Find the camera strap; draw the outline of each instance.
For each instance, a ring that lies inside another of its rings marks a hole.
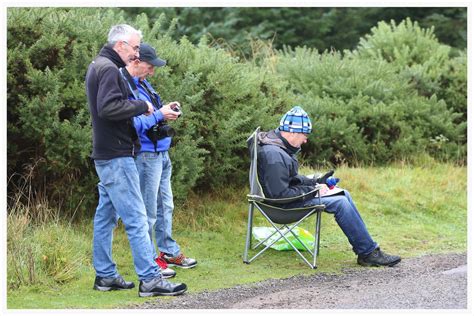
[[[146,80],[139,80],[139,84],[146,92],[150,98],[153,105],[158,109],[159,109],[162,107],[161,100],[159,96],[155,91],[149,84]]]
[[[153,105],[156,109],[160,109],[162,107],[160,98],[159,97],[152,87],[144,80],[143,81],[139,80],[138,83],[146,92],[148,95]],[[157,144],[158,140],[154,139],[153,138],[152,143],[153,143],[155,152],[157,152]],[[157,120],[155,115],[153,115],[153,116],[155,120],[155,126],[151,128],[155,129],[158,128],[158,120]]]
[[[139,92],[138,88],[135,83],[132,76],[130,74],[126,69],[127,68],[120,68],[119,70],[121,75],[123,79],[127,84],[129,89],[129,92],[131,92],[135,100],[138,100],[139,98]]]

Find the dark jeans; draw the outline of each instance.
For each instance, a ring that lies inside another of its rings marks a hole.
[[[326,196],[321,198],[321,203],[326,206],[326,212],[333,214],[337,223],[348,239],[353,248],[353,251],[358,255],[366,255],[371,253],[378,245],[372,239],[348,191],[344,190],[344,194],[331,196]],[[301,203],[305,206],[315,204],[319,204],[319,199],[317,198],[316,198]]]

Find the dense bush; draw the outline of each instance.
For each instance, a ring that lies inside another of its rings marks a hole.
[[[443,99],[448,109],[453,113],[452,120],[457,126],[455,134],[448,135],[444,134],[436,135],[429,140],[438,144],[437,139],[461,144],[461,148],[452,147],[451,154],[458,150],[458,154],[464,155],[466,150],[467,134],[467,55],[465,51],[453,50],[449,46],[440,44],[434,34],[434,28],[426,29],[421,28],[416,22],[406,19],[399,24],[380,22],[377,27],[372,28],[372,33],[361,39],[358,48],[355,53],[362,58],[371,59],[375,58],[385,60],[396,67],[398,73],[408,80],[416,89],[418,94],[430,98],[435,96],[439,99]]]
[[[411,32],[415,30],[416,34],[400,36],[395,32],[379,35],[386,26],[382,22],[373,32],[377,35],[377,39],[364,42],[359,51],[352,52],[346,51],[344,55],[337,52],[325,52],[320,54],[315,50],[305,48],[287,49],[280,53],[277,63],[277,73],[290,81],[292,90],[299,96],[298,100],[314,117],[315,132],[310,138],[307,159],[311,164],[328,161],[334,164],[347,162],[352,164],[362,162],[373,162],[377,163],[406,158],[415,155],[421,151],[426,151],[439,158],[463,160],[466,152],[465,133],[465,123],[458,124],[460,115],[447,108],[445,101],[437,99],[436,92],[442,92],[439,82],[449,58],[446,51],[447,47],[431,41],[431,34],[408,21],[401,24]],[[420,74],[426,84],[431,86],[430,93],[422,93],[420,86],[413,83],[413,69],[423,69]],[[465,87],[466,83],[461,76],[456,87]],[[403,44],[404,40],[410,44],[416,42],[419,46]],[[462,93],[452,93],[461,98]],[[435,64],[432,57],[440,63]],[[447,54],[440,58],[444,51]]]
[[[409,80],[416,88],[419,94],[430,97],[435,94],[446,101],[448,107],[455,112],[462,114],[462,120],[466,121],[467,115],[467,55],[465,51],[454,50],[450,47],[439,43],[434,34],[434,28],[426,29],[421,28],[417,23],[407,19],[397,25],[392,20],[390,25],[384,22],[380,22],[377,27],[372,28],[372,33],[361,39],[356,52],[360,57],[370,59],[383,59],[396,66],[399,73]]]
[[[447,62],[447,70],[441,75],[440,82],[440,89],[437,93],[440,98],[444,99],[449,107],[454,111],[463,114],[455,121],[459,124],[462,124],[463,122],[467,122],[467,52],[460,52],[459,56],[454,57]],[[467,132],[465,132],[466,136]]]
[[[440,83],[441,75],[446,73],[447,63],[449,59],[450,47],[439,43],[433,33],[434,29],[421,29],[417,23],[408,19],[397,25],[392,20],[390,25],[384,22],[379,22],[378,26],[372,29],[372,33],[361,39],[356,53],[362,58],[371,59],[382,59],[387,61],[396,66],[399,72],[411,81],[418,91],[420,95],[429,96],[440,90]]]
[[[173,123],[179,132],[171,152],[175,167],[174,187],[190,189],[198,181],[199,186],[210,188],[221,185],[230,178],[241,183],[246,180],[244,175],[247,171],[245,156],[247,152],[245,139],[258,124],[267,127],[273,125],[278,118],[272,115],[291,105],[291,99],[286,89],[284,81],[271,76],[268,71],[264,71],[250,64],[239,63],[238,60],[222,49],[208,47],[205,36],[196,47],[184,38],[177,44],[170,36],[158,32],[163,18],[157,20],[152,28],[148,29],[148,22],[145,14],[138,17],[137,25],[145,34],[144,41],[158,48],[159,55],[168,61],[167,68],[157,70],[158,75],[150,80],[165,101],[180,100],[184,113],[183,118]]]
[[[204,36],[196,46],[185,37],[176,42],[176,20],[170,21],[163,15],[151,21],[144,13],[129,22],[118,9],[9,8],[8,13],[8,108],[8,177],[24,173],[29,165],[35,165],[35,177],[31,180],[35,188],[44,188],[50,200],[61,205],[63,211],[73,210],[83,200],[82,209],[92,212],[96,202],[95,185],[97,178],[88,157],[91,150],[91,127],[83,80],[88,66],[106,40],[107,32],[113,24],[127,22],[142,30],[145,41],[156,47],[160,56],[168,61],[167,67],[157,69],[157,75],[150,80],[165,101],[179,100],[183,106],[184,116],[172,123],[178,132],[171,151],[174,168],[172,181],[176,198],[184,199],[190,190],[209,190],[231,183],[245,184],[248,164],[245,139],[259,124],[264,129],[276,127],[281,115],[295,104],[301,104],[314,118],[315,132],[304,152],[305,161],[312,164],[379,163],[410,157],[425,152],[442,159],[465,160],[466,84],[466,54],[449,56],[449,47],[439,44],[429,31],[417,29],[417,25],[405,21],[405,31],[399,31],[400,26],[379,24],[354,52],[319,52],[306,48],[289,48],[277,53],[266,45],[256,45],[255,59],[248,62],[240,60],[231,52],[213,47]],[[378,42],[383,43],[383,50],[369,47]]]
[[[65,210],[72,209],[83,199],[94,198],[94,184],[96,180],[88,159],[91,149],[91,126],[85,94],[84,80],[87,67],[104,41],[105,37],[104,30],[111,24],[119,21],[120,17],[107,12],[90,9],[60,10],[52,8],[46,9],[33,9],[12,8],[8,10],[7,54],[8,72],[7,78],[8,88],[7,98],[8,131],[8,166],[9,174],[23,174],[27,165],[35,164],[36,176],[31,180],[36,188],[46,186],[52,200],[65,203]]]
[[[84,86],[84,79],[87,67],[106,40],[106,35],[111,25],[123,22],[122,16],[114,10],[72,9],[68,10],[48,9],[8,9],[8,154],[9,174],[22,173],[26,164],[36,163],[37,176],[32,180],[36,186],[46,185],[53,200],[66,199],[71,210],[82,198],[95,200],[94,185],[97,179],[88,159],[91,148],[91,128]],[[168,67],[157,71],[158,77],[150,79],[165,101],[178,100],[183,104],[184,117],[174,124],[178,130],[171,153],[174,164],[174,174],[173,183],[176,196],[183,198],[197,183],[208,188],[223,184],[230,177],[241,183],[245,183],[246,162],[243,158],[246,153],[245,139],[257,124],[267,127],[277,119],[272,114],[290,106],[290,99],[283,82],[277,80],[250,64],[240,63],[226,51],[207,47],[205,39],[196,47],[184,38],[178,43],[168,35],[174,30],[163,31],[161,27],[162,19],[156,20],[151,29],[146,15],[139,15],[133,24],[145,34],[144,40],[157,47],[160,55],[168,61]]]

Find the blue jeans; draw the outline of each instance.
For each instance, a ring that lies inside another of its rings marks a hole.
[[[171,185],[172,164],[167,151],[155,153],[153,152],[143,152],[139,153],[136,159],[136,163],[140,179],[140,186],[148,217],[149,235],[152,240],[152,233],[154,227],[156,243],[159,251],[175,256],[179,255],[180,249],[177,243],[172,237],[172,218],[174,206]],[[152,241],[152,246],[156,258],[156,252]]]
[[[121,157],[108,160],[95,160],[95,167],[100,180],[98,185],[99,201],[94,218],[93,255],[93,264],[98,277],[117,277],[118,273],[115,263],[112,259],[112,250],[113,230],[117,225],[118,217],[122,219],[129,241],[134,262],[135,270],[140,280],[147,281],[160,275],[160,270],[154,260],[148,232],[148,227],[145,207],[140,193],[138,173],[133,158],[129,157]]]
[[[325,196],[321,198],[321,203],[326,206],[326,212],[333,214],[337,223],[348,239],[353,248],[353,251],[358,255],[369,255],[378,245],[372,239],[348,191],[344,189],[344,195]],[[304,202],[304,205],[319,204],[319,199],[315,198]]]

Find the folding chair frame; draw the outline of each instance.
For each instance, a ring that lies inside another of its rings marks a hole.
[[[318,209],[317,205],[303,217],[294,223],[289,228],[288,224],[283,224],[280,228],[276,226],[277,224],[273,222],[261,207],[257,201],[249,199],[248,227],[247,230],[246,242],[243,262],[249,264],[277,242],[283,238],[307,264],[313,269],[317,269],[317,256],[319,256],[320,244],[321,213],[323,209]],[[275,229],[275,232],[269,235],[266,239],[256,245],[251,249],[255,249],[261,245],[273,236],[278,233],[280,236],[271,243],[257,253],[252,258],[248,259],[248,254],[251,247],[253,225],[254,209],[255,207]],[[315,243],[313,249],[311,250],[302,242],[294,232],[293,229],[306,219],[316,213],[315,228]],[[290,242],[286,236],[290,232],[303,246],[310,255],[312,262],[311,262]]]
[[[321,186],[316,186],[312,191],[298,196],[280,199],[273,199],[265,197],[263,190],[258,178],[257,165],[257,155],[258,151],[257,138],[260,128],[259,126],[247,140],[250,152],[251,162],[249,174],[250,192],[247,197],[249,203],[248,222],[246,239],[243,262],[249,264],[279,240],[284,239],[307,264],[313,269],[317,268],[317,257],[319,254],[320,236],[321,220],[321,212],[326,208],[321,202],[320,190]],[[280,236],[270,244],[265,247],[250,259],[248,259],[248,255],[252,240],[254,209],[255,207],[276,230],[263,241],[254,246],[254,250],[276,234]],[[303,243],[293,231],[296,226],[315,213],[316,213],[315,228],[315,239],[314,248],[311,250]],[[300,200],[309,196],[319,198],[319,204],[299,208],[287,209],[281,208],[274,205],[282,205]],[[303,246],[310,255],[313,262],[311,262],[290,242],[286,236],[290,232]],[[277,228],[277,224],[283,225]]]

